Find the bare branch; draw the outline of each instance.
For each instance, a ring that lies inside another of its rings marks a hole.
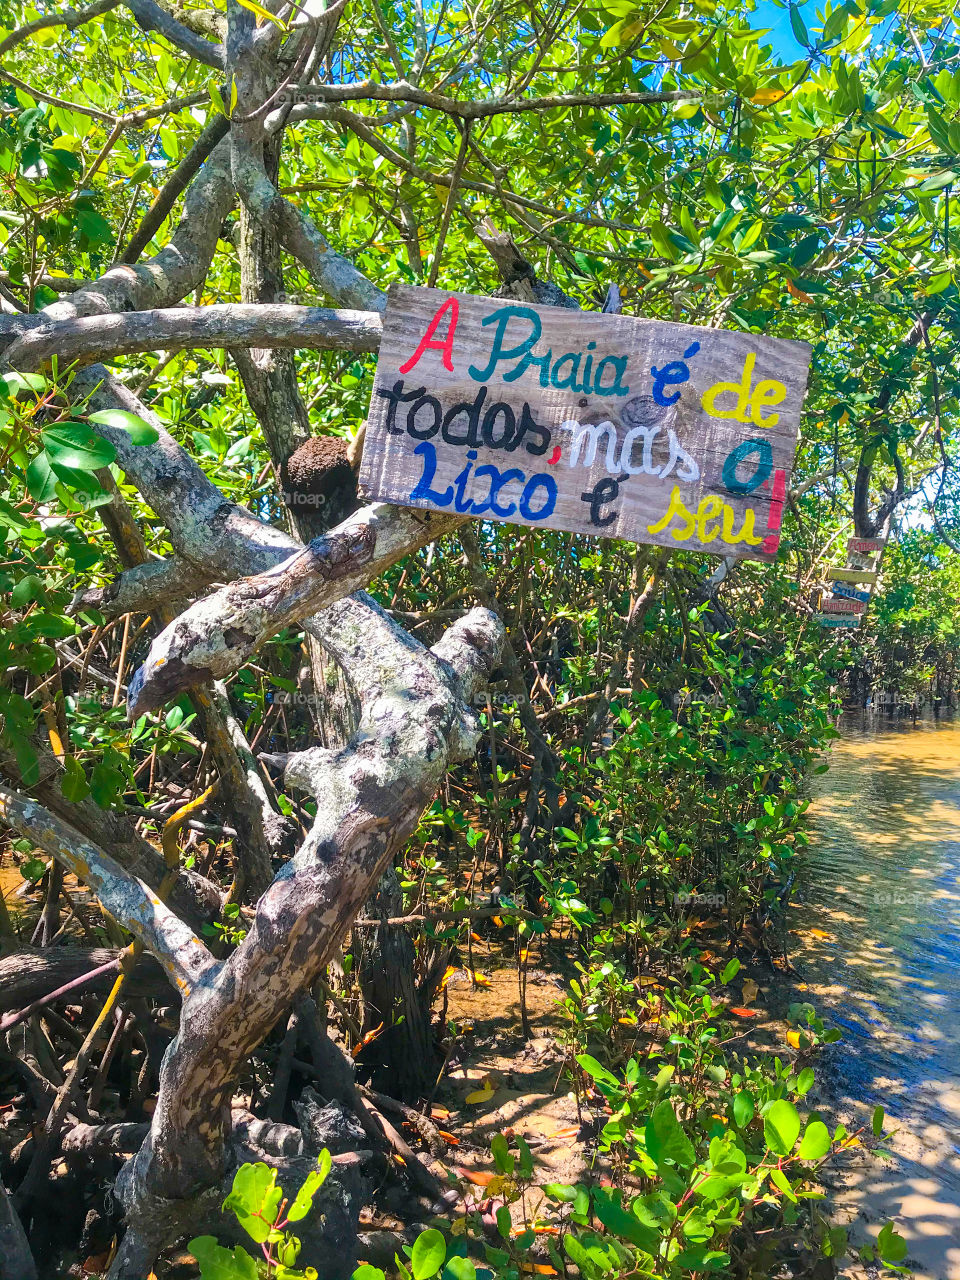
[[[153,0],[126,0],[127,5],[144,31],[155,31],[163,36],[178,49],[205,64],[219,70],[225,68],[225,54],[223,46],[214,44],[199,35],[167,13]]]
[[[367,80],[351,84],[317,84],[292,88],[283,95],[284,100],[297,104],[306,102],[333,103],[362,100],[410,103],[432,108],[463,120],[477,120],[505,113],[570,109],[580,107],[601,108],[619,105],[657,105],[700,100],[705,96],[703,91],[681,90],[653,92],[588,93],[523,98],[507,96],[477,101],[457,99],[402,81],[385,84]]]
[[[50,13],[37,18],[10,33],[0,44],[0,58],[37,31],[55,26],[61,26],[70,31],[97,17],[118,7],[122,0],[96,0],[82,9]]]
[[[216,968],[217,964],[204,945],[143,881],[125,871],[112,857],[84,837],[81,833],[33,799],[15,792],[0,784],[0,817],[75,874],[95,892],[106,910],[118,920],[157,957],[170,979],[185,997]]]
[[[56,356],[61,367],[115,356],[162,350],[169,352],[198,348],[260,347],[299,348],[367,353],[379,349],[382,325],[378,313],[276,304],[245,304],[241,303],[159,309],[83,316],[74,320],[46,321],[38,325],[28,324],[25,334],[7,349],[3,358],[9,367],[28,372],[45,366]],[[7,333],[15,327],[12,319],[2,325]]]
[[[43,322],[75,319],[79,317],[166,307],[177,303],[202,281],[214,254],[223,219],[233,206],[235,195],[230,178],[228,142],[224,141],[217,146],[187,194],[181,220],[170,242],[154,258],[136,266],[125,264],[113,266],[101,277],[77,290],[70,297],[52,304],[42,312]]]
[[[128,712],[133,718],[164,703],[170,696],[210,678],[224,678],[234,672],[273,634],[300,621],[369,582],[391,564],[463,523],[463,517],[435,514],[373,503],[263,574],[232,583],[186,610],[155,640],[145,662],[132,678],[128,690]]]
[[[157,195],[136,231],[118,258],[123,263],[134,264],[160,228],[177,200],[214,149],[229,131],[229,120],[218,113],[203,130],[192,147],[182,158]]]

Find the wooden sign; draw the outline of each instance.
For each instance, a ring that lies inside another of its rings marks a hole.
[[[882,551],[885,545],[885,540],[852,537],[848,539],[847,546],[848,552],[866,554]]]
[[[865,582],[872,585],[876,583],[878,575],[877,570],[837,567],[827,567],[827,577],[832,580],[852,583]]]
[[[821,626],[833,628],[859,628],[860,618],[855,616],[831,615],[821,613],[814,616]]]
[[[866,608],[866,604],[856,600],[826,597],[821,600],[820,607],[821,611],[828,613],[841,614],[862,614]]]
[[[809,361],[809,345],[749,334],[396,285],[390,291],[365,438],[359,485],[368,498],[473,517],[770,560],[777,551]]]
[[[830,589],[835,597],[842,597],[863,602],[864,604],[868,604],[871,598],[870,593],[858,590],[856,588],[840,582],[833,582]]]

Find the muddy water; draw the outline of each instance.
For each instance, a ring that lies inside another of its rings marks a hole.
[[[854,1159],[844,1174],[833,1205],[861,1239],[873,1233],[884,1219],[893,1218],[910,1245],[910,1257],[918,1274],[940,1280],[960,1280],[960,720],[899,725],[866,715],[848,719],[831,755],[830,771],[814,779],[809,872],[798,914],[801,951],[796,963],[809,985],[809,998],[843,1030],[843,1041],[829,1057],[830,1090],[843,1117],[862,1124],[878,1102],[901,1130],[893,1140],[894,1158],[882,1164]],[[830,936],[821,939],[809,932],[817,926]]]

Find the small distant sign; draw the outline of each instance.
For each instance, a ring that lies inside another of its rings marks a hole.
[[[866,603],[857,600],[834,597],[827,597],[821,600],[820,608],[822,612],[834,614],[862,614],[866,608]]]
[[[822,627],[831,628],[858,628],[860,620],[858,616],[853,616],[826,614],[821,613],[814,615],[815,619]]]
[[[869,592],[861,591],[850,585],[839,582],[833,582],[830,589],[835,597],[842,597],[863,602],[866,605],[871,601],[871,596]]]
[[[878,575],[876,570],[841,567],[828,567],[827,576],[830,580],[852,583],[865,582],[872,585],[876,583]]]
[[[885,541],[878,539],[852,537],[848,539],[847,546],[848,552],[864,554],[868,554],[881,551],[885,545]]]
[[[777,553],[810,357],[809,345],[748,333],[565,309],[395,284],[390,289],[365,437],[359,484],[368,498],[477,518],[767,560]]]

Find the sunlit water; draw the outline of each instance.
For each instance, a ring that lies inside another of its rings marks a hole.
[[[804,944],[796,963],[810,986],[809,998],[845,1032],[842,1044],[831,1056],[833,1091],[863,1119],[877,1102],[902,1129],[894,1144],[897,1160],[851,1173],[844,1196],[850,1207],[896,1218],[924,1274],[947,1280],[960,1276],[960,721],[897,723],[865,715],[848,718],[830,758],[831,769],[812,783],[809,866],[797,916]],[[813,939],[808,930],[820,926],[830,937]]]

